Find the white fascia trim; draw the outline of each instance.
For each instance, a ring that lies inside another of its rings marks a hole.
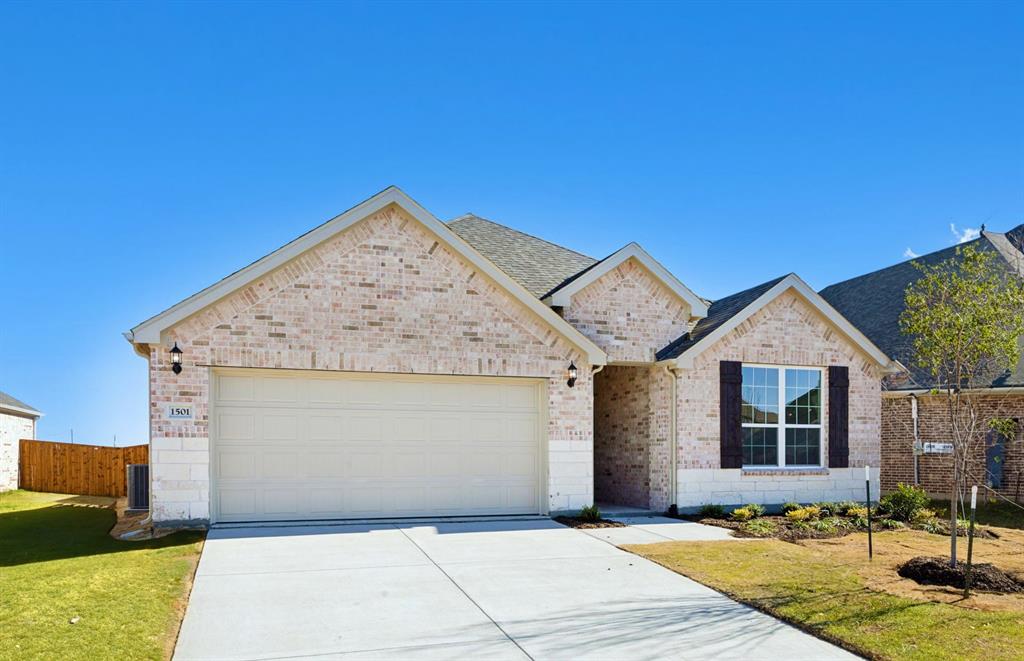
[[[0,413],[8,414],[12,414],[18,417],[26,417],[36,419],[43,417],[44,414],[38,411],[10,405],[0,405]]]
[[[791,273],[733,317],[688,349],[674,361],[678,368],[689,369],[693,367],[695,358],[781,294],[791,289],[796,292],[819,312],[842,333],[875,361],[888,373],[895,373],[900,371],[898,364],[893,361],[816,292],[795,274]]]
[[[678,296],[690,305],[692,317],[703,318],[708,315],[708,305],[634,241],[603,260],[591,268],[582,275],[544,299],[545,303],[552,306],[568,306],[573,295],[580,291],[629,259],[635,259]]]
[[[479,270],[497,283],[585,353],[591,365],[601,365],[607,363],[607,355],[595,344],[483,256],[440,221],[397,187],[391,186],[257,261],[138,325],[126,333],[125,337],[134,344],[159,344],[163,331],[229,295],[369,216],[392,204],[399,206],[441,239]]]

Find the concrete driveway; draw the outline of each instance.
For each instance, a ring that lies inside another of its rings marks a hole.
[[[854,658],[846,652],[739,604],[695,582],[620,549],[594,535],[564,527],[549,520],[491,522],[223,529],[211,530],[203,552],[174,659],[383,658],[418,659],[657,659],[661,658],[826,659]],[[672,520],[650,520],[633,534],[672,538],[691,530]]]

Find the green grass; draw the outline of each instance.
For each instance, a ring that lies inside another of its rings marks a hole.
[[[201,547],[202,532],[185,532],[150,541],[124,542],[111,538],[108,532],[115,522],[114,510],[86,505],[98,499],[17,491],[0,494],[0,659],[160,659],[169,656],[178,627],[188,585]],[[74,616],[80,618],[75,625],[69,622]]]
[[[837,555],[827,546],[805,546],[774,540],[757,541],[696,543],[679,542],[632,546],[628,550],[644,556],[751,605],[870,658],[927,660],[943,658],[998,660],[1023,658],[1024,650],[1024,610],[977,610],[953,603],[942,603],[892,594],[868,586],[863,573],[882,572],[877,555],[874,567],[866,568],[866,560],[854,560],[848,555]],[[876,542],[887,543],[882,535],[876,535]]]
[[[979,502],[976,515],[978,524],[1017,529],[1024,529],[1024,505],[1012,503],[1000,500],[989,502]],[[949,500],[933,500],[931,506],[936,512],[938,517],[944,520],[949,518]],[[967,513],[958,511],[958,516],[963,519],[969,518],[969,509]]]

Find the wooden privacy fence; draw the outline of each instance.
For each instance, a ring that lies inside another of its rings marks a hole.
[[[89,445],[22,439],[20,443],[19,466],[19,487],[26,490],[71,494],[119,497],[127,495],[126,464],[148,464],[148,445],[117,447]]]

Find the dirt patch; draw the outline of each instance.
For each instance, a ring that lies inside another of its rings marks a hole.
[[[583,520],[577,517],[558,516],[553,519],[563,525],[574,528],[587,529],[625,527],[624,523],[605,519],[600,519],[596,521],[590,520]]]
[[[897,574],[900,566],[916,556],[949,557],[949,539],[921,531],[909,530],[876,532],[874,539],[874,559],[867,563],[867,536],[863,533],[839,538],[816,540],[804,540],[796,543],[827,555],[836,565],[846,567],[862,576],[868,588],[919,601],[940,602],[976,610],[1024,613],[1024,593],[974,592],[968,600],[963,598],[962,590],[951,586],[922,584]],[[977,564],[993,563],[1005,572],[1024,578],[1024,531],[1004,528],[993,528],[998,538],[975,540],[974,559]],[[958,555],[961,561],[966,558],[967,542],[960,539]]]
[[[966,563],[960,563],[955,567],[951,567],[947,558],[921,556],[913,558],[899,566],[898,575],[913,580],[920,584],[949,586],[963,589],[966,585]],[[1006,594],[1024,592],[1024,582],[989,563],[983,563],[972,566],[971,583],[974,589]]]

